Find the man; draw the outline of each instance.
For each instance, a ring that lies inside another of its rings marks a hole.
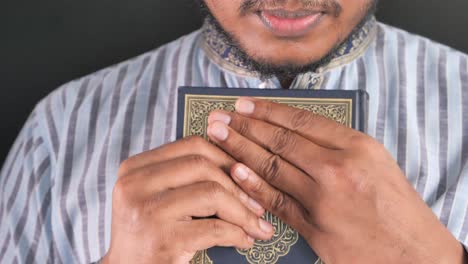
[[[107,263],[188,263],[197,251],[216,246],[251,247],[254,239],[268,240],[273,232],[272,226],[260,217],[267,209],[298,231],[325,263],[467,263],[465,248],[468,243],[468,56],[428,40],[376,22],[373,15],[377,3],[373,0],[207,0],[200,4],[208,17],[202,29],[146,54],[66,84],[38,104],[15,143],[1,173],[1,199],[0,262]],[[310,89],[365,89],[370,95],[368,129],[365,135],[309,113],[260,100],[242,98],[236,104],[236,113],[214,112],[209,117],[209,135],[216,145],[196,137],[175,141],[176,88],[190,86]]]

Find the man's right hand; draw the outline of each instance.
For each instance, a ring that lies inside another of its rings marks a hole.
[[[265,210],[260,205],[246,195],[231,179],[226,173],[235,162],[229,155],[203,139],[196,137],[190,137],[135,156],[123,162],[119,170],[119,177],[114,188],[113,197],[111,243],[109,250],[102,263],[188,263],[198,251],[217,246],[231,246],[239,248],[250,248],[256,239],[269,240],[274,231],[272,226],[261,218]],[[218,218],[205,218],[216,215]]]

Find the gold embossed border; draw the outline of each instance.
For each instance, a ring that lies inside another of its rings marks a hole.
[[[211,111],[218,109],[231,110],[232,112],[235,101],[240,97],[238,96],[210,95],[189,94],[185,94],[185,104],[183,126],[183,137],[194,135],[197,135],[206,137],[206,120],[199,120],[202,124],[195,122],[193,122],[195,118],[202,119],[206,119]],[[308,110],[332,119],[340,123],[349,127],[352,127],[353,112],[352,109],[352,99],[334,98],[302,98],[280,97],[257,97],[261,99],[266,99],[285,104],[302,109]],[[344,116],[339,117],[333,116],[333,111],[320,111],[330,106],[333,107],[341,107],[344,111]],[[194,107],[196,103],[208,104],[212,104],[204,109],[200,110],[198,114],[195,114]],[[191,132],[192,127],[197,125],[198,133]],[[311,109],[311,107],[316,107],[315,109]]]

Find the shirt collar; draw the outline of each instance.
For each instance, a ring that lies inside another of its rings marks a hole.
[[[253,70],[250,66],[245,64],[238,56],[239,52],[235,46],[230,45],[224,36],[217,30],[215,25],[208,19],[206,19],[202,29],[203,35],[201,39],[201,45],[208,57],[222,68],[233,72],[240,75],[252,77],[259,77],[259,74]],[[372,16],[356,30],[346,42],[342,43],[338,49],[332,54],[332,58],[329,63],[321,67],[317,71],[317,73],[322,73],[330,69],[344,65],[354,60],[364,53],[371,42],[375,39],[377,31],[377,23],[375,17]]]

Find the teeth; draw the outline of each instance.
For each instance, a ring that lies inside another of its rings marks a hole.
[[[274,16],[284,18],[288,18],[293,19],[300,18],[312,15],[313,14],[309,11],[304,11],[290,12],[282,10],[274,10],[270,11],[266,11],[269,13]]]

